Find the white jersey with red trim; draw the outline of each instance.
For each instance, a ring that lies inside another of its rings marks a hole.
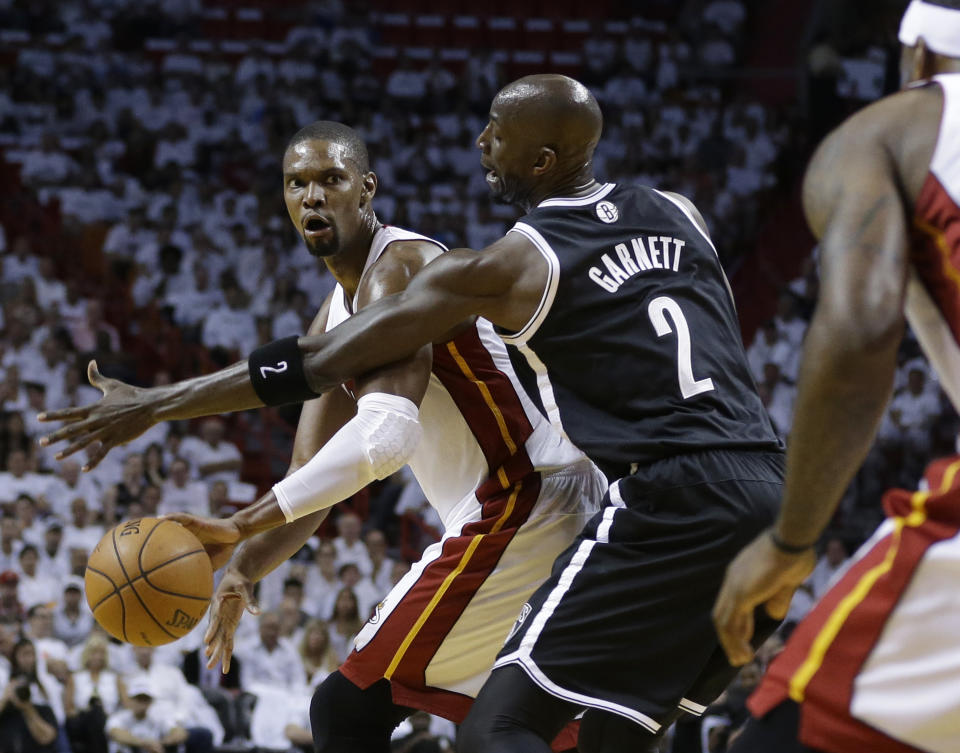
[[[555,429],[527,397],[512,367],[505,345],[487,320],[477,319],[475,325],[448,343],[434,345],[432,375],[420,408],[420,422],[423,428],[423,437],[409,464],[431,505],[437,510],[446,529],[452,529],[475,515],[478,489],[498,477],[502,483],[532,470],[553,471],[585,460],[585,455]],[[446,249],[440,242],[399,227],[383,226],[375,233],[360,281],[391,243],[407,240],[425,240]],[[339,283],[333,293],[328,316],[327,331],[346,320],[356,309],[356,297],[350,301]]]
[[[941,87],[944,99],[938,140],[926,179],[915,205],[911,243],[911,274],[907,289],[906,315],[926,355],[938,373],[942,385],[956,409],[960,410],[960,136],[960,74],[945,74],[934,77],[933,82]]]

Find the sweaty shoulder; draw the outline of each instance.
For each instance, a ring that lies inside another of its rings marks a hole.
[[[364,276],[358,291],[358,302],[360,309],[377,299],[405,290],[409,282],[423,267],[443,253],[443,249],[437,244],[425,239],[403,239],[390,243]]]
[[[804,184],[804,203],[812,229],[818,234],[838,201],[843,190],[869,189],[880,173],[887,172],[911,204],[916,198],[925,180],[937,141],[943,105],[943,95],[940,86],[930,85],[910,89],[887,96],[851,116],[825,139],[810,162]]]

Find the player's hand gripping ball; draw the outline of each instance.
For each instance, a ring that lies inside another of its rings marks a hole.
[[[105,534],[89,557],[85,577],[85,590],[88,603],[96,621],[114,637],[134,645],[155,646],[172,642],[185,635],[197,625],[207,610],[213,591],[213,569],[202,544],[192,533],[174,521],[147,517],[121,523]]]

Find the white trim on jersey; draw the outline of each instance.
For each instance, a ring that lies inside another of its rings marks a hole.
[[[560,206],[568,207],[573,206],[582,206],[597,202],[606,196],[617,185],[614,183],[608,183],[602,185],[592,193],[582,197],[558,198],[546,199],[538,204],[537,208],[543,207]]]
[[[693,225],[698,232],[708,243],[715,253],[719,257],[716,249],[708,233],[706,233],[701,225],[693,216],[688,207],[678,200],[666,193],[656,189],[652,189],[654,192],[678,207],[681,211]]]
[[[582,541],[551,592],[536,615],[522,639],[518,650],[497,660],[494,668],[510,664],[518,664],[535,683],[551,695],[577,704],[610,712],[628,718],[651,732],[657,733],[662,726],[650,717],[634,709],[605,699],[593,697],[564,688],[551,680],[537,665],[532,656],[534,646],[547,621],[551,617],[577,575],[583,568],[593,548],[599,543],[607,543],[614,513],[624,505],[616,484],[610,487],[612,504],[604,510],[602,522],[598,528],[597,539]],[[619,504],[613,500],[615,495],[619,500]]]
[[[560,269],[559,259],[547,240],[533,227],[522,222],[517,222],[507,233],[516,232],[529,239],[546,260],[548,265],[548,275],[544,290],[537,308],[530,320],[517,332],[510,334],[503,334],[502,339],[509,344],[518,345],[525,343],[535,334],[551,309],[559,283]]]
[[[929,169],[937,178],[945,191],[956,204],[960,204],[960,143],[952,130],[960,120],[960,74],[940,74],[933,79],[941,88],[943,96],[943,108],[937,141]],[[960,13],[954,12],[956,16],[960,17]]]
[[[709,235],[700,224],[693,216],[688,207],[678,200],[666,193],[656,189],[652,189],[653,191],[679,208],[695,228],[700,235],[704,238],[713,250],[719,260],[719,255]],[[735,299],[731,287],[724,271],[721,266],[720,271],[731,300],[736,308]]]
[[[546,366],[533,350],[524,344],[517,347],[519,351],[524,357],[537,378],[537,386],[545,413],[552,426],[565,438],[569,439],[562,423],[560,412]]]

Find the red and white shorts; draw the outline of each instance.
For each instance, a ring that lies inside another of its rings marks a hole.
[[[801,704],[799,738],[804,745],[829,753],[868,751],[875,753],[957,753],[960,749],[960,502],[960,459],[933,464],[926,475],[931,491],[909,492],[894,489],[883,497],[888,518],[860,550],[851,566],[796,629],[783,652],[773,663],[748,705],[755,716],[761,717],[788,698]]]
[[[399,705],[415,707],[460,723],[466,715],[472,702],[490,672],[497,654],[530,595],[549,575],[554,559],[567,547],[599,507],[607,483],[592,464],[585,462],[552,474],[529,473],[509,487],[484,497],[474,516],[445,532],[442,540],[427,548],[421,558],[378,606],[374,615],[357,636],[356,647],[339,670],[362,689],[385,677],[391,682],[393,700]]]

